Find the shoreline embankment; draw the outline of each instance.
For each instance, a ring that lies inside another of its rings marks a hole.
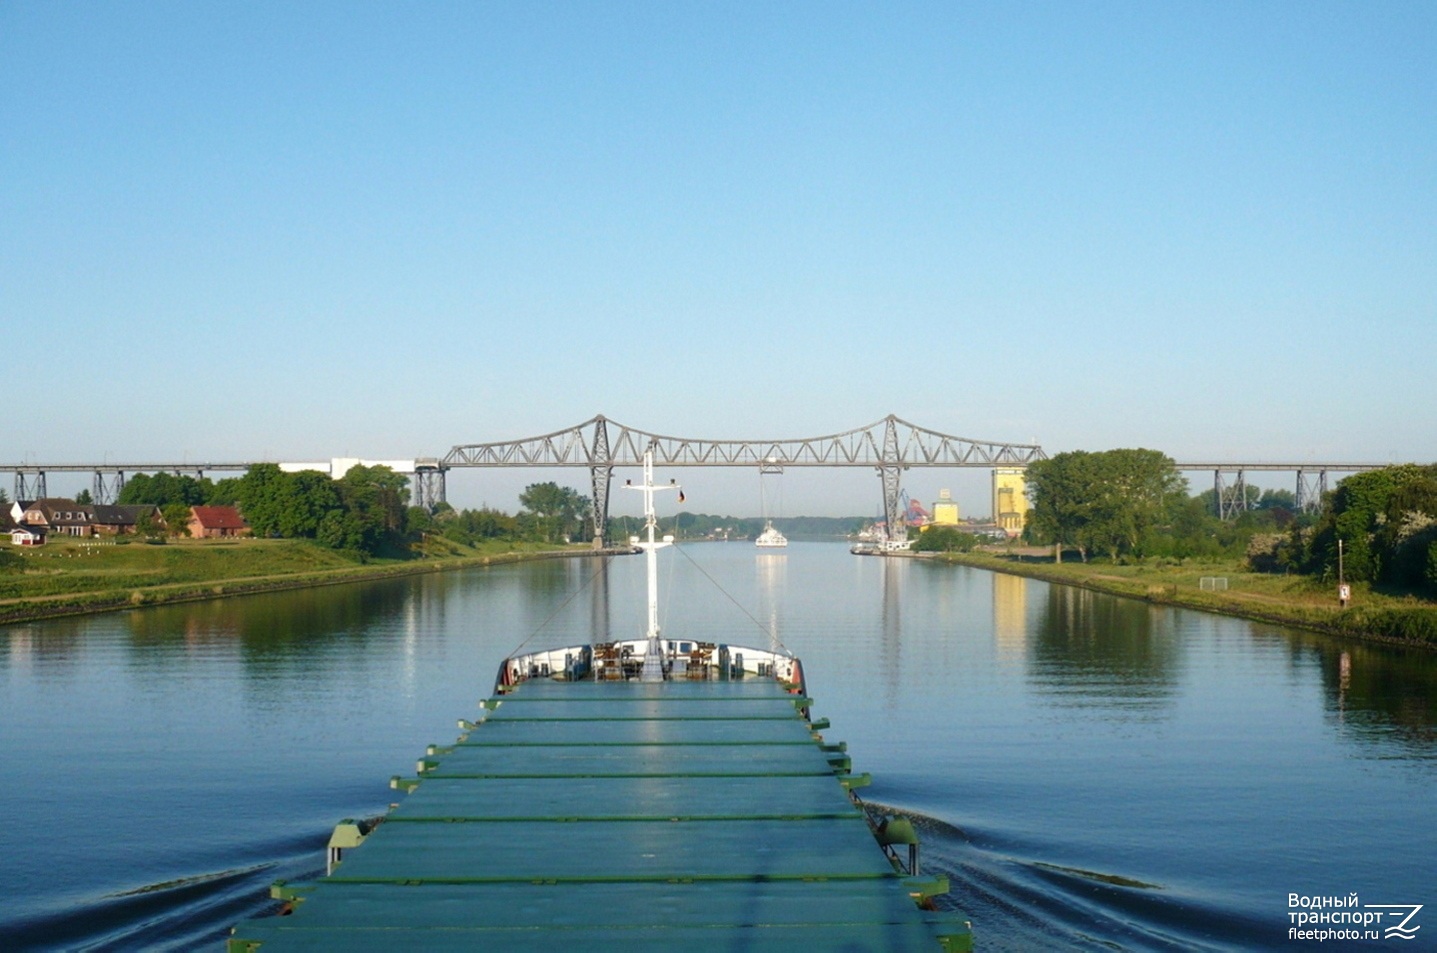
[[[0,602],[0,627],[35,621],[162,605],[179,604],[282,591],[323,587],[537,560],[631,554],[631,549],[575,549],[512,552],[483,555],[434,557],[395,563],[370,564],[278,574],[159,584],[153,586],[19,598]]]
[[[1405,600],[1388,597],[1378,604],[1357,604],[1343,608],[1314,601],[1311,587],[1299,597],[1263,592],[1204,590],[1154,572],[1150,578],[1127,577],[1103,573],[1104,565],[1035,562],[978,552],[931,554],[934,561],[1006,573],[1158,604],[1203,611],[1296,628],[1344,638],[1437,650],[1437,606],[1430,603],[1402,604]]]

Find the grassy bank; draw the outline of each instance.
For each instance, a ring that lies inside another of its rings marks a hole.
[[[303,540],[182,540],[153,546],[136,540],[121,543],[54,538],[43,547],[21,551],[22,567],[0,574],[0,624],[148,605],[349,582],[585,552],[588,547],[558,547],[530,543],[490,542],[476,548],[438,540],[417,559],[358,561]]]
[[[975,553],[940,555],[938,559],[1000,572],[1006,572],[1160,604],[1186,607],[1349,637],[1437,648],[1437,605],[1414,597],[1385,594],[1360,584],[1353,585],[1353,598],[1346,610],[1337,605],[1335,586],[1305,577],[1253,573],[1245,570],[1239,561],[1113,565],[1105,563],[1054,563],[1048,556]],[[1225,580],[1226,590],[1215,591],[1203,587],[1203,578]]]

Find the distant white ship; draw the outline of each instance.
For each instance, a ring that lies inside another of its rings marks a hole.
[[[755,545],[762,548],[779,548],[788,546],[788,540],[782,533],[774,528],[771,520],[766,522],[765,530],[755,539]]]

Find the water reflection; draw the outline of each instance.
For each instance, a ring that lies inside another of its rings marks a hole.
[[[613,641],[610,596],[609,560],[590,561],[586,560],[582,562],[593,565],[591,571],[597,574],[590,584],[590,630],[593,634],[593,640],[597,642]]]
[[[780,609],[783,589],[786,585],[786,573],[787,561],[785,553],[761,552],[756,555],[756,565],[759,595],[759,619],[767,625],[770,636],[769,651],[778,651],[782,644],[780,632]]]
[[[1437,759],[1437,659],[1432,651],[1357,644],[1342,645],[1313,637],[1301,637],[1293,646],[1294,655],[1315,656],[1322,672],[1328,714],[1353,740],[1400,745],[1407,752]]]
[[[610,582],[615,557],[594,555],[539,561],[521,569],[517,566],[504,567],[506,577],[512,576],[522,591],[526,616],[521,632],[514,634],[525,644],[534,647],[558,647],[593,641],[635,637],[635,632],[621,628],[617,634],[613,629]],[[518,648],[512,642],[508,649]]]
[[[1173,636],[1170,615],[1166,624],[1154,624],[1164,611],[1134,600],[1119,599],[1078,588],[1050,586],[1030,644],[1031,664],[1027,680],[1035,691],[1062,706],[1107,708],[1127,712],[1151,712],[1170,707],[1176,695],[1180,648]]]
[[[82,660],[85,619],[81,618],[61,619],[11,626],[0,631],[0,669],[15,677],[63,677],[77,669]]]
[[[879,669],[883,685],[886,708],[895,708],[903,692],[902,677],[902,612],[903,589],[902,580],[909,566],[909,560],[881,558],[882,587],[881,646]]]
[[[217,645],[240,647],[240,657],[247,668],[259,673],[305,663],[339,645],[352,652],[362,646],[368,633],[377,628],[400,624],[418,581],[410,579],[319,588],[157,608],[125,614],[133,648],[132,663],[140,668],[160,668],[185,662],[185,652],[151,650],[183,644],[194,651]]]
[[[993,635],[998,656],[1006,660],[1021,659],[1025,655],[1028,633],[1028,581],[1026,577],[998,572],[991,573],[993,614]]]

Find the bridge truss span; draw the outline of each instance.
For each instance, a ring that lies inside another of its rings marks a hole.
[[[454,446],[442,461],[444,467],[642,466],[644,451],[653,450],[655,463],[667,466],[701,466],[868,467],[881,465],[968,467],[1023,466],[1046,456],[1039,446],[975,440],[926,429],[892,415],[865,427],[818,437],[752,440],[683,438],[658,434],[627,426],[599,415],[580,424],[548,434],[516,440]]]
[[[789,467],[872,467],[883,477],[884,507],[889,526],[900,525],[899,478],[900,470],[917,467],[1023,467],[1046,456],[1038,445],[976,440],[927,429],[892,415],[867,426],[824,436],[786,439],[700,439],[669,436],[633,428],[598,415],[583,423],[547,434],[516,440],[454,446],[441,462],[442,468],[479,467],[589,467],[593,484],[594,536],[601,540],[606,529],[609,481],[616,466],[641,467],[645,451],[652,451],[655,464],[674,467],[705,466],[753,467],[771,472]]]

